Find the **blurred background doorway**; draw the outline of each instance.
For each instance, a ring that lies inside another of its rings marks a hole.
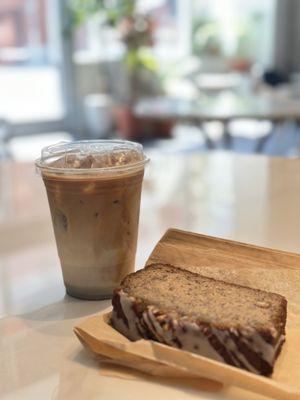
[[[1,0],[0,5],[0,117],[9,122],[11,132],[15,134],[38,133],[63,129],[66,112],[63,81],[64,61],[61,37],[61,14],[59,8],[59,2],[55,0]]]

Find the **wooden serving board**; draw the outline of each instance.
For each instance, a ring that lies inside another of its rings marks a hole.
[[[167,263],[214,278],[251,287],[278,293],[286,297],[288,301],[287,328],[287,339],[280,356],[276,364],[273,379],[288,384],[300,386],[300,255],[256,246],[174,229],[169,229],[155,247],[148,260],[147,265],[154,263]]]
[[[223,384],[224,388],[217,391],[221,398],[232,387],[247,389],[247,400],[257,400],[262,395],[274,399],[285,400],[300,399],[300,255],[250,245],[178,230],[169,229],[155,247],[146,264],[157,263],[167,263],[212,277],[261,289],[279,293],[288,299],[287,337],[273,374],[272,378],[267,378],[256,375],[243,370],[155,342],[143,340],[132,342],[116,331],[107,323],[108,314],[89,318],[78,326],[74,330],[80,341],[94,353],[113,363],[137,369],[156,376],[193,377],[212,379]]]

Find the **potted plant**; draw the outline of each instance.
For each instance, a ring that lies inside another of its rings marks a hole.
[[[102,26],[110,26],[117,30],[121,41],[123,42],[125,50],[122,60],[122,74],[127,84],[127,91],[120,93],[116,90],[113,94],[114,100],[114,114],[119,133],[125,138],[130,139],[140,139],[151,134],[159,132],[159,136],[168,136],[171,128],[170,124],[147,121],[137,119],[133,112],[134,104],[140,99],[144,97],[152,97],[162,94],[162,89],[158,77],[156,63],[149,50],[153,44],[153,35],[154,23],[150,15],[138,13],[136,0],[69,0],[71,20],[72,26],[77,26],[87,21],[89,17],[97,18],[99,22]]]

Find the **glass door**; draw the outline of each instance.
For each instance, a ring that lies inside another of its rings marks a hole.
[[[62,76],[65,64],[62,49],[63,38],[61,26],[60,9],[62,3],[58,0],[0,0],[0,119],[7,121],[13,134],[44,132],[62,129],[65,127],[66,108],[64,98],[64,92]]]

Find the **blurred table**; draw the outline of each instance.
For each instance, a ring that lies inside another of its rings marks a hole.
[[[226,147],[229,148],[231,143],[231,137],[228,129],[228,125],[231,121],[241,119],[269,120],[275,124],[288,120],[296,121],[300,121],[300,100],[293,99],[288,97],[284,98],[270,95],[266,96],[260,96],[252,94],[242,94],[226,91],[222,91],[218,95],[204,96],[197,100],[188,100],[172,98],[151,98],[142,100],[137,103],[135,107],[135,115],[140,119],[166,120],[174,122],[181,122],[193,124],[200,127],[205,135],[205,129],[202,127],[204,122],[218,121],[223,124],[223,137]],[[211,148],[214,146],[206,134],[207,146]],[[260,151],[264,141],[257,146]]]
[[[42,183],[31,164],[0,164],[0,181],[1,213],[0,222],[0,310],[2,317],[0,324],[1,339],[0,396],[2,400],[31,399],[120,399],[126,400],[153,399],[217,399],[248,400],[248,393],[229,387],[222,396],[198,383],[189,385],[179,381],[158,379],[140,375],[134,380],[111,377],[107,370],[88,355],[72,333],[73,326],[87,316],[105,309],[110,301],[81,301],[65,296],[52,230],[46,197]],[[300,199],[300,160],[234,155],[227,153],[212,153],[208,155],[167,155],[154,152],[149,154],[152,161],[147,170],[143,193],[137,261],[137,266],[142,266],[156,243],[168,227],[174,227],[289,251],[299,252],[300,225],[298,219]]]
[[[238,89],[244,82],[249,82],[250,78],[241,74],[235,73],[230,73],[201,73],[191,74],[189,78],[195,85],[200,92],[213,93],[218,93],[221,91]]]

